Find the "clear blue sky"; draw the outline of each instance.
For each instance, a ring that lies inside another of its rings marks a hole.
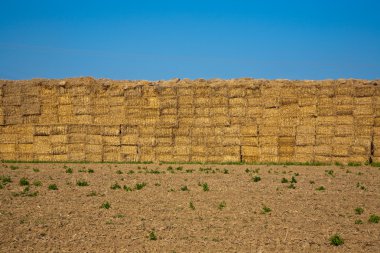
[[[380,79],[380,0],[374,0],[250,0],[217,0],[171,0],[151,1],[137,0],[133,1],[63,0],[0,0],[0,79],[27,79],[36,77],[55,78],[85,76],[102,77],[116,79],[145,79],[149,80],[168,79],[175,77],[186,78],[236,78],[240,77],[304,79],[355,78]]]

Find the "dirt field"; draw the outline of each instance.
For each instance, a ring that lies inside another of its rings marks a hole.
[[[380,215],[380,169],[375,167],[321,166],[316,167],[249,165],[185,165],[151,164],[147,165],[111,164],[0,164],[1,187],[0,192],[0,252],[380,252],[380,223],[376,223],[376,217],[370,215]],[[330,244],[330,237],[337,233],[345,243],[337,247]]]

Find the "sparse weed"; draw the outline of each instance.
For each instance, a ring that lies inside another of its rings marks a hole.
[[[297,181],[295,177],[293,175],[290,182],[293,184],[298,182]]]
[[[3,185],[5,185],[12,182],[11,177],[9,176],[0,176],[1,181]]]
[[[133,174],[136,173],[132,170],[130,170],[126,173],[129,174]]]
[[[181,186],[180,189],[182,191],[189,191],[188,187],[186,186]]]
[[[252,179],[253,182],[257,182],[261,181],[261,177],[259,176],[254,176]]]
[[[356,221],[355,219],[355,224],[363,224],[363,221],[361,219],[357,219]]]
[[[189,202],[189,207],[193,210],[195,210],[195,207],[192,201]]]
[[[78,186],[84,187],[82,186],[87,186],[90,184],[88,182],[82,179],[79,180],[78,179],[76,183],[77,185]]]
[[[34,180],[33,185],[37,187],[42,186],[42,185],[41,181],[35,181]]]
[[[364,184],[363,184],[359,182],[356,184],[356,187],[361,189],[362,190],[367,190]]]
[[[73,169],[71,168],[67,168],[66,171],[66,173],[71,174],[73,173]]]
[[[117,169],[116,174],[120,174],[119,175],[124,173],[120,170],[118,170]]]
[[[111,186],[110,188],[113,190],[121,189],[121,187],[117,182],[112,185]]]
[[[23,177],[23,178],[20,179],[19,184],[22,186],[28,186],[30,184],[28,180],[27,179]]]
[[[295,185],[292,183],[287,187],[290,189],[296,189]]]
[[[124,185],[123,188],[126,192],[127,190],[127,192],[132,191],[132,188],[126,185]]]
[[[350,162],[346,165],[356,167],[363,165],[359,162]]]
[[[11,164],[10,169],[13,170],[19,169],[19,167],[14,165],[12,165]]]
[[[288,179],[284,178],[282,178],[281,181],[281,183],[288,183],[289,182]]]
[[[311,180],[308,182],[311,184],[315,184],[315,181]]]
[[[144,188],[147,184],[144,182],[142,183],[136,183],[135,188],[136,190],[140,190]]]
[[[88,194],[86,195],[88,196],[97,196],[97,192],[96,191],[92,191]]]
[[[103,203],[102,204],[100,208],[107,209],[109,209],[111,206],[111,204],[107,201]]]
[[[223,172],[225,174],[229,174],[229,170],[228,169],[224,169]]]
[[[318,191],[324,191],[325,189],[325,187],[323,186],[321,186],[315,189]]]
[[[359,207],[355,208],[355,214],[360,215],[363,213],[364,213],[364,209],[362,207]]]
[[[329,238],[330,244],[336,246],[338,246],[344,244],[344,241],[339,234],[335,234]]]
[[[38,172],[41,171],[37,168],[33,168],[34,173],[35,172]]]
[[[219,210],[223,210],[226,206],[226,202],[225,201],[221,201],[223,202],[219,203],[218,208]]]
[[[268,207],[264,205],[262,209],[262,213],[268,213],[272,211],[271,208]]]
[[[49,190],[58,190],[58,186],[55,184],[50,184],[48,187]]]
[[[206,191],[204,192],[209,191],[209,187],[207,183],[203,183],[202,185],[203,191]]]
[[[335,177],[334,171],[332,170],[325,170],[326,175],[330,176]]]
[[[369,217],[369,218],[368,222],[371,223],[379,223],[380,219],[380,216],[373,214]]]
[[[149,239],[152,240],[157,240],[157,237],[154,231],[151,231],[149,234]]]
[[[88,169],[88,173],[94,173],[94,170],[92,169]]]

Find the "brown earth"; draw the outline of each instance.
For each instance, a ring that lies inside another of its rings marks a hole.
[[[368,222],[371,213],[380,215],[380,169],[375,167],[321,166],[317,167],[249,165],[177,165],[81,164],[54,164],[2,164],[0,171],[2,178],[10,176],[12,183],[2,182],[0,192],[0,252],[380,252],[380,224]],[[328,238],[337,233],[345,240],[342,246],[331,246]],[[289,188],[290,183],[281,183],[282,177],[291,180],[293,175],[296,180],[295,189]],[[24,191],[26,186],[20,186],[20,180],[24,176],[30,183],[29,191]],[[143,182],[147,184],[142,190],[135,190],[135,184]],[[77,180],[85,180],[89,186],[77,186]],[[354,213],[357,206],[365,209],[363,214]],[[112,205],[109,209],[99,208],[107,201]],[[49,184],[56,184],[59,190],[48,190]],[[153,230],[158,240],[150,240],[149,235]],[[209,191],[203,191],[202,183],[208,183]],[[128,192],[122,188],[126,184],[134,190]],[[110,189],[116,182],[122,189]],[[257,183],[252,180],[256,175],[262,179]],[[264,214],[263,206],[268,207],[272,210]],[[67,167],[74,169],[72,174],[66,173]],[[34,181],[41,181],[41,186],[32,185]],[[325,191],[315,190],[324,185]],[[190,191],[180,190],[185,185]],[[200,171],[200,167],[212,169]],[[88,173],[88,169],[93,169],[95,173]],[[364,224],[355,224],[360,219]],[[161,173],[154,175],[155,169]],[[190,208],[191,201],[195,209]],[[124,174],[117,174],[118,169]]]

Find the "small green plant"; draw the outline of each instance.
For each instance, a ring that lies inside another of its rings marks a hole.
[[[66,171],[66,173],[71,174],[73,173],[73,169],[71,168],[67,168]]]
[[[118,170],[117,169],[116,174],[122,174],[124,173],[120,170]]]
[[[225,174],[229,174],[229,170],[228,169],[224,169],[223,172]]]
[[[3,185],[5,185],[12,182],[12,181],[10,177],[11,176],[0,176],[1,181]]]
[[[330,244],[336,246],[338,246],[344,244],[344,241],[339,234],[335,234],[329,238]]]
[[[161,186],[161,184],[160,183],[156,183],[153,185],[157,186]]]
[[[122,214],[117,214],[112,217],[114,218],[123,218],[126,216]]]
[[[289,182],[288,179],[284,178],[282,178],[281,181],[281,183],[288,183]]]
[[[350,162],[346,165],[350,166],[354,166],[355,167],[363,165],[359,162]]]
[[[109,209],[111,206],[111,204],[107,201],[103,203],[102,204],[100,208],[105,209]]]
[[[94,170],[92,169],[88,169],[88,173],[94,173]]]
[[[35,172],[38,172],[41,171],[37,168],[33,168],[34,173]]]
[[[48,187],[49,190],[58,190],[58,186],[55,184],[50,184]]]
[[[182,191],[189,191],[188,187],[186,186],[181,186],[180,189]]]
[[[135,188],[136,190],[140,190],[144,188],[147,184],[144,182],[142,183],[136,183]]]
[[[97,196],[97,192],[95,191],[92,191],[86,195],[90,197],[91,196]]]
[[[203,191],[206,191],[204,192],[209,191],[209,187],[207,183],[203,183],[202,185]]]
[[[325,170],[326,175],[334,177],[335,175],[333,170]]]
[[[77,185],[78,186],[84,187],[82,186],[87,186],[90,184],[88,182],[82,179],[79,180],[78,179],[76,183]]]
[[[292,183],[287,187],[290,189],[296,189],[295,185]]]
[[[21,178],[19,182],[20,185],[23,186],[28,186],[30,184],[28,180],[25,178]]]
[[[126,192],[127,190],[127,192],[132,191],[132,188],[126,185],[124,185],[123,188]]]
[[[321,186],[315,189],[318,191],[324,191],[325,189],[325,187],[323,186]]]
[[[13,170],[19,169],[19,167],[14,165],[12,165],[11,164],[10,169]]]
[[[295,177],[293,175],[290,182],[293,184],[293,183],[297,183],[297,181]]]
[[[221,201],[223,202],[219,203],[218,208],[219,210],[223,210],[226,206],[226,202],[225,201]]]
[[[151,231],[149,234],[149,239],[152,240],[157,240],[157,237],[154,231]]]
[[[190,201],[189,204],[190,209],[195,210],[195,207],[192,201]]]
[[[357,219],[356,221],[355,219],[355,224],[363,224],[363,221],[361,219]]]
[[[355,214],[360,215],[363,213],[364,213],[364,209],[362,207],[359,207],[355,208]]]
[[[183,170],[183,167],[181,166],[179,167],[177,167],[176,170],[181,171]]]
[[[133,174],[136,173],[132,170],[130,170],[126,173],[129,174]]]
[[[372,214],[369,219],[368,222],[371,223],[379,223],[380,219],[380,216],[373,214]]]
[[[120,189],[121,189],[121,187],[117,182],[113,184],[113,186],[112,184],[110,188],[113,190]]]
[[[33,185],[37,187],[42,186],[42,185],[41,181],[35,181],[34,180]]]
[[[311,184],[315,184],[315,181],[311,180],[308,182]]]
[[[268,207],[264,205],[262,209],[262,213],[268,213],[272,211],[271,208]]]
[[[359,182],[356,184],[356,187],[361,189],[362,190],[366,190],[366,189],[365,185]]]
[[[257,182],[261,181],[261,177],[259,176],[254,176],[252,179],[253,182]]]

